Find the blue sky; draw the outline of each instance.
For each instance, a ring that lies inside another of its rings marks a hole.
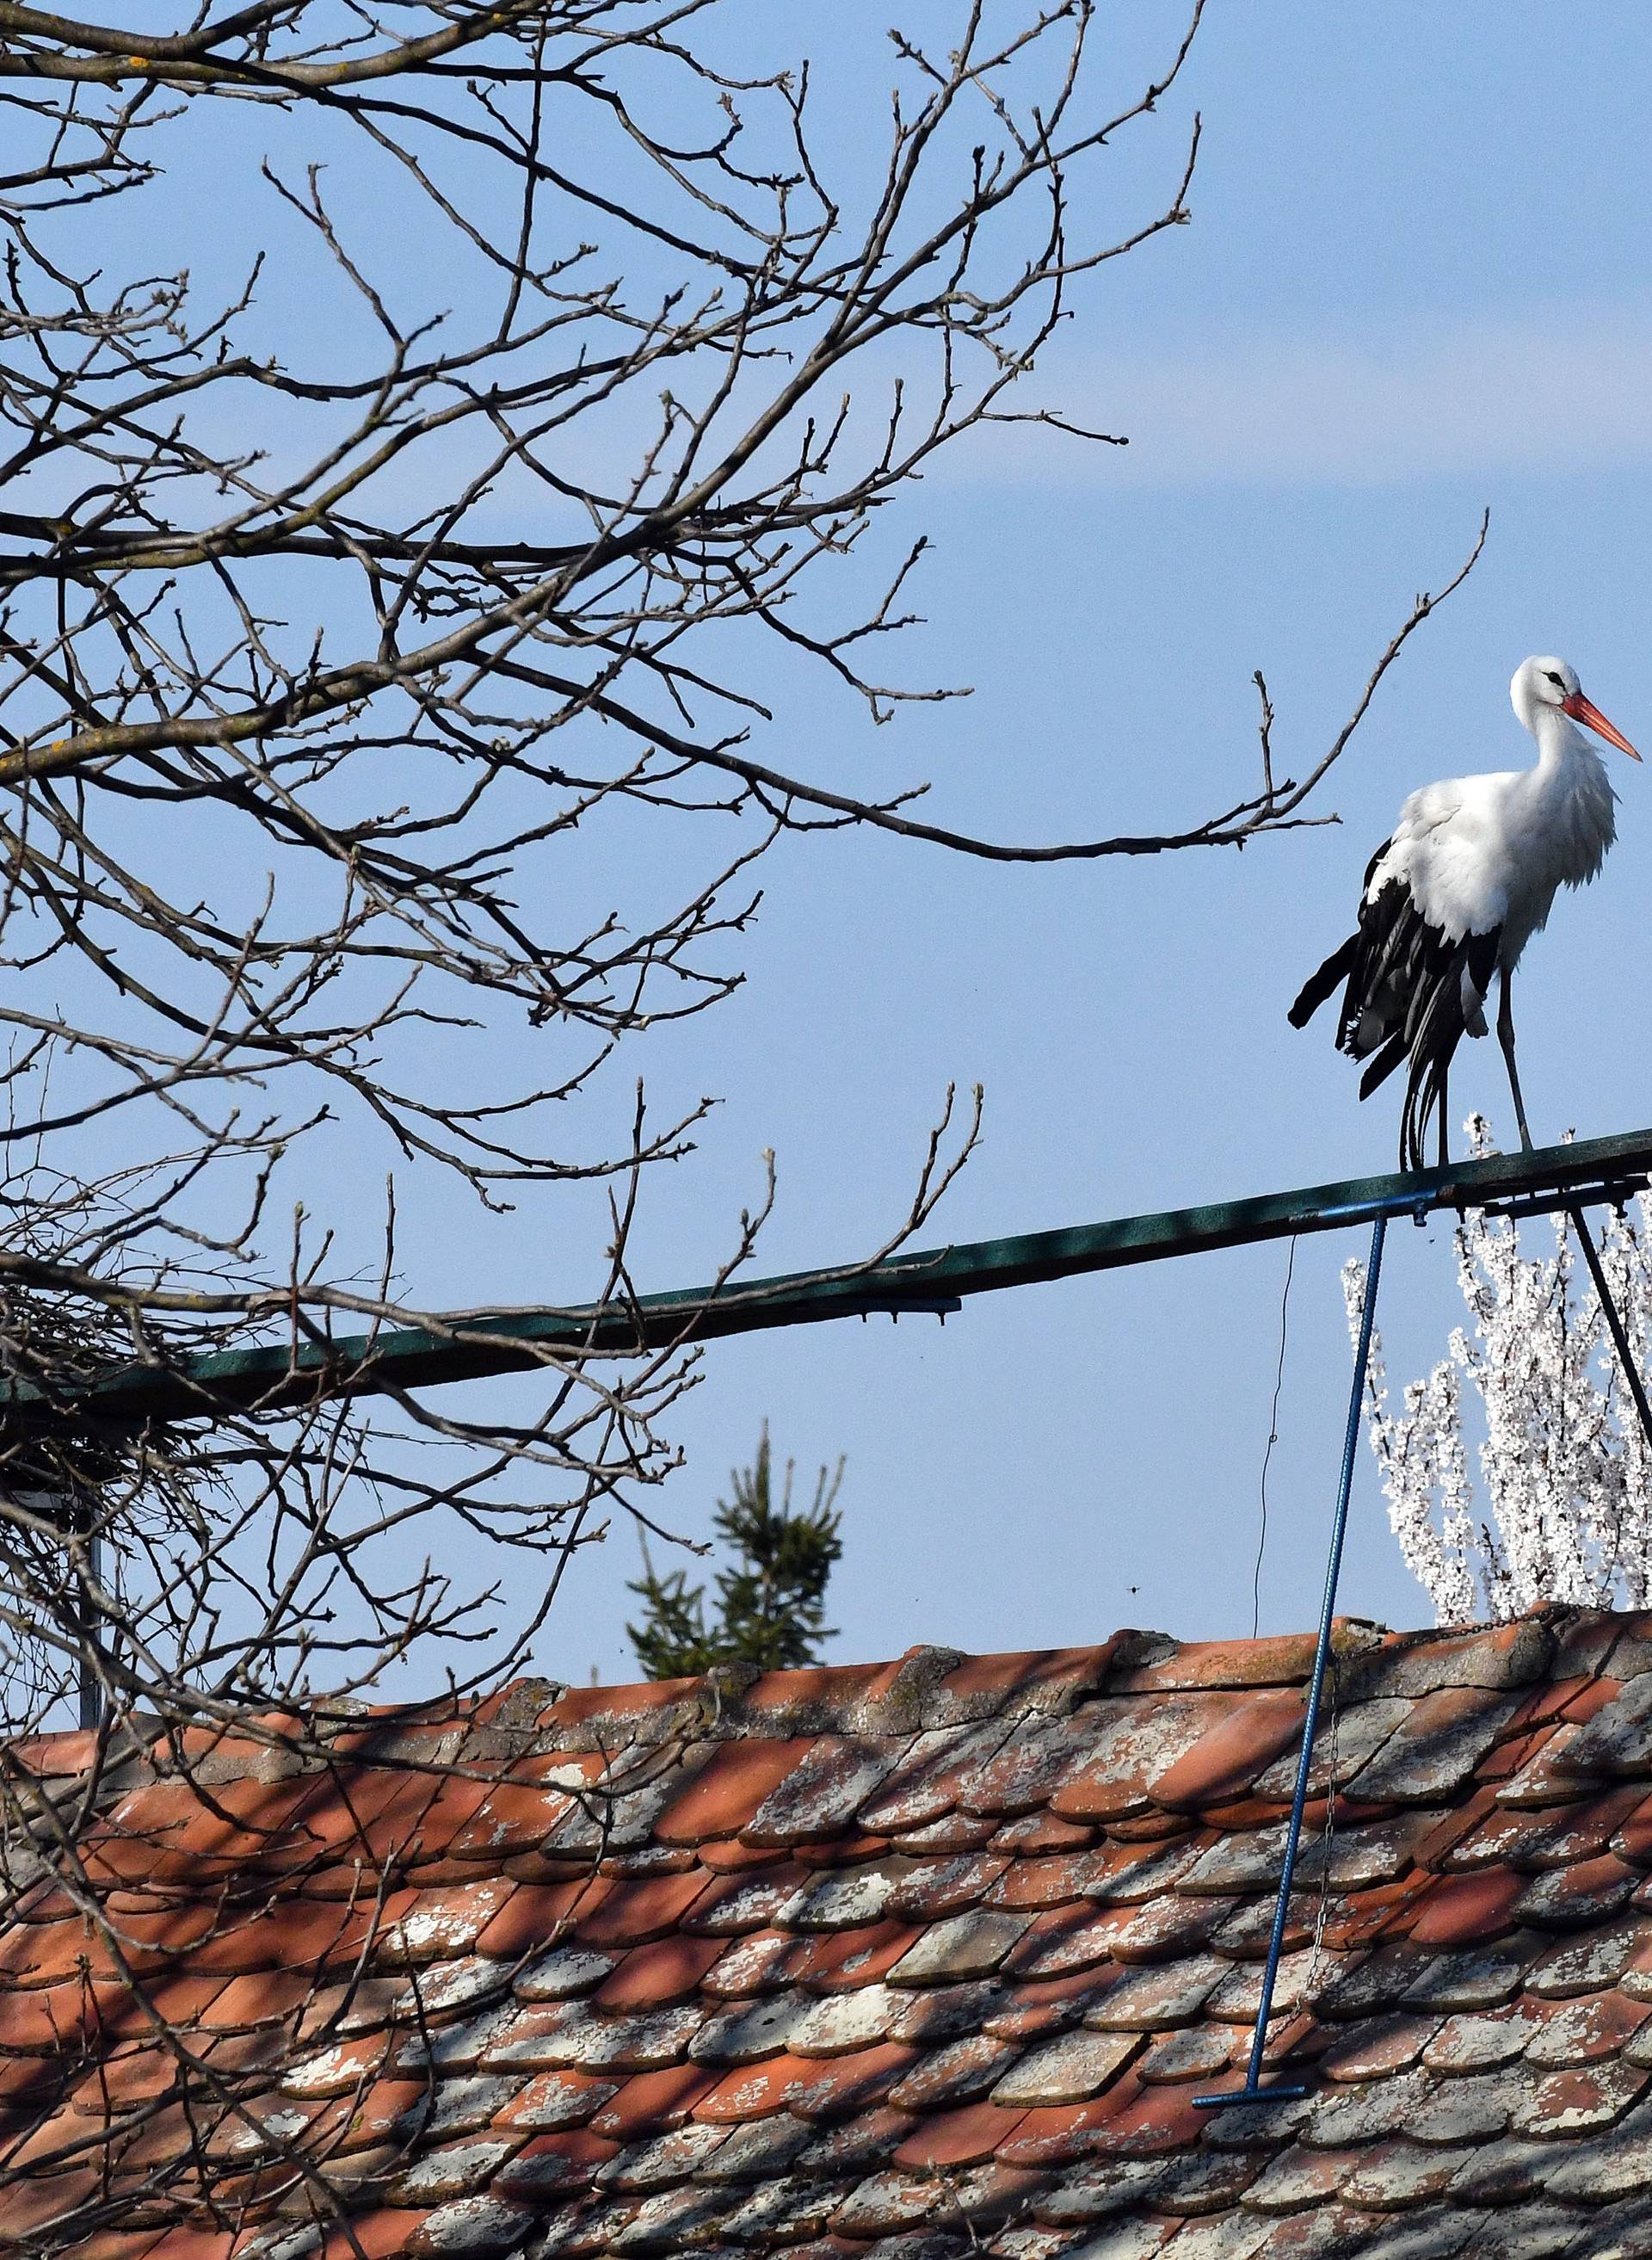
[[[924,662],[976,686],[969,703],[909,712],[875,740],[835,712],[797,751],[812,774],[933,776],[938,808],[1000,836],[1079,834],[1198,813],[1252,773],[1252,668],[1267,671],[1286,760],[1300,764],[1327,742],[1415,590],[1449,576],[1489,504],[1493,536],[1477,575],[1408,652],[1325,799],[1344,824],[1224,855],[1007,873],[872,840],[798,844],[771,877],[747,989],[682,1075],[726,1094],[688,1207],[659,1215],[651,1284],[703,1269],[728,1204],[755,1188],[759,1148],[776,1148],[783,1191],[763,1268],[833,1257],[866,1244],[897,1201],[938,1091],[951,1076],[987,1084],[987,1142],[943,1219],[956,1237],[1035,1227],[1392,1166],[1393,1106],[1361,1107],[1322,1026],[1298,1037],[1283,1018],[1299,978],[1343,933],[1362,866],[1405,791],[1430,776],[1526,759],[1505,683],[1528,650],[1559,649],[1629,734],[1652,735],[1648,604],[1652,410],[1644,16],[1628,6],[1385,7],[1379,39],[1366,11],[1218,2],[1154,154],[1136,146],[1119,175],[1133,194],[1200,109],[1205,139],[1193,224],[1108,272],[1041,381],[1045,397],[1132,438],[1127,454],[1016,437],[957,457],[923,499],[940,553],[925,590]],[[1274,1247],[981,1300],[940,1329],[874,1321],[716,1346],[687,1413],[678,1521],[693,1529],[766,1414],[779,1448],[806,1464],[845,1450],[847,1555],[834,1596],[842,1656],[882,1655],[923,1638],[985,1649],[1095,1638],[1124,1621],[1207,1636],[1246,1634],[1285,1250]],[[1539,1131],[1598,1133],[1652,1120],[1639,1027],[1652,826],[1646,776],[1622,764],[1620,842],[1598,888],[1564,904],[1529,957],[1520,1008],[1528,1095]],[[1325,1237],[1299,1250],[1260,1601],[1263,1630],[1311,1622],[1319,1591],[1348,1363],[1336,1271],[1351,1247]],[[1431,1363],[1461,1313],[1445,1233],[1397,1234],[1384,1310],[1396,1382]],[[627,1538],[586,1560],[543,1658],[548,1669],[619,1670]],[[1363,1462],[1343,1606],[1402,1623],[1425,1620]],[[1460,1098],[1507,1116],[1493,1047],[1464,1060]]]
[[[898,536],[932,535],[903,679],[970,683],[969,700],[904,707],[884,729],[808,678],[774,677],[780,715],[759,756],[850,790],[933,779],[929,815],[998,838],[1085,837],[1198,819],[1255,781],[1255,669],[1274,693],[1278,765],[1298,771],[1327,746],[1416,590],[1449,578],[1490,506],[1491,540],[1474,578],[1409,648],[1319,805],[1344,821],[1233,852],[1024,869],[976,863],[869,833],[790,840],[772,857],[735,1000],[633,1051],[659,1110],[719,1097],[695,1157],[656,1184],[633,1252],[640,1285],[690,1285],[719,1262],[774,1149],[781,1191],[760,1270],[852,1259],[898,1218],[947,1084],[986,1086],[984,1145],[926,1239],[985,1237],[1391,1168],[1396,1110],[1387,1096],[1362,1109],[1323,1025],[1298,1036],[1284,1016],[1301,978],[1346,932],[1361,869],[1406,791],[1432,776],[1527,759],[1505,685],[1527,652],[1557,650],[1632,739],[1652,739],[1652,302],[1645,10],[1637,4],[1327,7],[1319,0],[1214,0],[1186,75],[1146,132],[1124,139],[1093,175],[1083,219],[1117,231],[1169,194],[1196,108],[1205,125],[1193,221],[1094,277],[1035,383],[1038,398],[1131,440],[1124,451],[1019,431],[965,444],[910,496]],[[840,1657],[883,1656],[921,1639],[984,1650],[1094,1640],[1127,1622],[1198,1636],[1247,1634],[1285,1250],[1276,1246],[977,1300],[948,1325],[870,1320],[712,1345],[676,1424],[689,1457],[662,1511],[693,1537],[764,1420],[805,1471],[844,1452],[847,1556],[833,1596]],[[1520,1019],[1527,1097],[1540,1136],[1652,1122],[1641,1029],[1652,826],[1652,772],[1622,763],[1620,842],[1595,890],[1563,904],[1523,975]],[[1259,1613],[1263,1631],[1310,1623],[1317,1604],[1349,1363],[1337,1272],[1352,1247],[1331,1235],[1303,1243],[1297,1265]],[[439,1184],[402,1188],[404,1291],[419,1305],[566,1299],[590,1284],[581,1230],[478,1219]],[[817,61],[826,128],[862,163],[876,154],[869,89],[889,78],[883,11],[758,12]],[[536,1660],[551,1674],[631,1676],[624,1623],[637,1545],[626,1527],[577,1560]],[[1396,1383],[1431,1364],[1461,1314],[1447,1233],[1404,1229],[1393,1238],[1383,1315]],[[1370,1458],[1362,1460],[1343,1606],[1403,1624],[1427,1613],[1389,1536]],[[1101,22],[1097,60],[1128,91],[1173,46],[1180,11],[1142,4]],[[240,266],[240,235],[200,201],[199,178],[174,190],[201,271]],[[1497,1052],[1472,1046],[1453,1093],[1507,1123]],[[335,1148],[336,1205],[375,1210],[376,1162]],[[421,254],[389,206],[365,248],[391,278]],[[939,38],[959,8],[925,0],[903,19]],[[470,1396],[511,1410],[529,1384]]]

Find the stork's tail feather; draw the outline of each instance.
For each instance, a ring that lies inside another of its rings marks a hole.
[[[1350,973],[1361,945],[1361,936],[1357,931],[1333,953],[1306,982],[1289,1011],[1288,1018],[1292,1026],[1303,1027]]]
[[[1403,875],[1377,878],[1386,843],[1369,866],[1357,930],[1306,982],[1289,1013],[1291,1024],[1302,1027],[1341,982],[1345,984],[1336,1039],[1339,1049],[1364,1062],[1359,1097],[1367,1098],[1404,1063],[1408,1067],[1401,1125],[1401,1168],[1425,1167],[1427,1134],[1445,1107],[1449,1064],[1463,1033],[1484,1027],[1483,1005],[1496,970],[1501,929],[1455,936],[1424,913]]]
[[[1402,1030],[1391,1035],[1370,1061],[1361,1078],[1358,1095],[1362,1101],[1370,1097],[1400,1064],[1406,1055],[1407,1045],[1405,1034]]]
[[[1448,951],[1430,987],[1417,993],[1405,1023],[1411,1064],[1401,1126],[1400,1166],[1404,1171],[1428,1167],[1429,1131],[1443,1111],[1448,1072],[1454,1054],[1472,1018],[1481,1017],[1475,998],[1483,1000],[1491,988],[1500,942],[1500,928],[1467,936]]]

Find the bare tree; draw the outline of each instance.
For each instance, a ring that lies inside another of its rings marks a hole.
[[[919,819],[916,787],[871,801],[795,770],[765,684],[840,686],[877,719],[952,690],[905,681],[891,658],[926,543],[905,521],[912,483],[945,448],[1017,419],[1110,444],[1015,390],[1099,269],[1186,220],[1198,130],[1167,143],[1163,202],[1105,235],[1088,181],[1122,137],[1149,134],[1198,30],[1198,5],[1154,82],[1120,92],[1093,54],[1090,0],[960,9],[941,47],[897,34],[877,147],[817,117],[808,68],[736,54],[720,0],[207,0],[175,31],[79,22],[0,0],[6,252],[0,528],[0,1015],[9,1030],[0,1341],[8,1383],[0,1523],[0,1640],[11,1734],[54,1720],[89,1673],[101,1722],[89,1771],[66,1806],[14,1754],[4,1782],[18,1890],[54,1876],[142,2003],[143,1978],[81,1841],[135,1728],[211,1803],[198,1754],[232,1731],[325,1774],[361,1695],[413,1684],[453,1705],[520,1664],[567,1567],[617,1503],[640,1517],[676,1459],[668,1415],[694,1372],[689,1341],[611,1357],[546,1351],[531,1411],[513,1426],[389,1391],[363,1409],[340,1361],[250,1406],[214,1388],[212,1362],[251,1341],[326,1348],[339,1327],[453,1327],[404,1291],[392,1190],[372,1227],[326,1193],[339,1143],[522,1219],[549,1246],[568,1204],[606,1198],[609,1252],[591,1302],[627,1311],[629,1228],[658,1165],[688,1153],[700,1110],[660,1121],[615,1084],[622,1041],[709,1010],[734,990],[761,859],[783,833],[867,825],[976,856],[1034,862],[1234,845],[1325,818],[1306,805],[1434,598],[1420,597],[1332,746],[1296,778],[1276,779],[1265,685],[1259,785],[1162,834],[1011,846]],[[209,2211],[217,2128],[251,2106],[156,2011]],[[971,1147],[979,1097],[956,1126],[948,1103],[879,1257],[923,1224]],[[188,1377],[188,1412],[163,1426],[105,1418],[95,1392],[111,1365]],[[39,2238],[71,2242],[122,2203],[109,2178]],[[507,1567],[468,1581],[450,1566],[461,1534]],[[673,895],[633,876],[656,838],[669,840]],[[726,1277],[750,1256],[763,1208],[730,1225]]]

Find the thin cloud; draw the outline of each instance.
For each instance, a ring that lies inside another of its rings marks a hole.
[[[1538,326],[1485,319],[1354,340],[1218,333],[1173,355],[1095,355],[1065,367],[1047,364],[1038,397],[1076,422],[1130,435],[1128,449],[1097,448],[1035,426],[1010,426],[982,435],[952,466],[953,477],[1038,484],[1085,478],[1111,486],[1163,488],[1236,483],[1375,486],[1486,471],[1555,472],[1652,462],[1652,317],[1578,313]]]

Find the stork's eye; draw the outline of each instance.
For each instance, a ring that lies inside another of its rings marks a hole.
[[[1546,671],[1546,678],[1556,687],[1563,690],[1565,687],[1563,678],[1552,671]]]

